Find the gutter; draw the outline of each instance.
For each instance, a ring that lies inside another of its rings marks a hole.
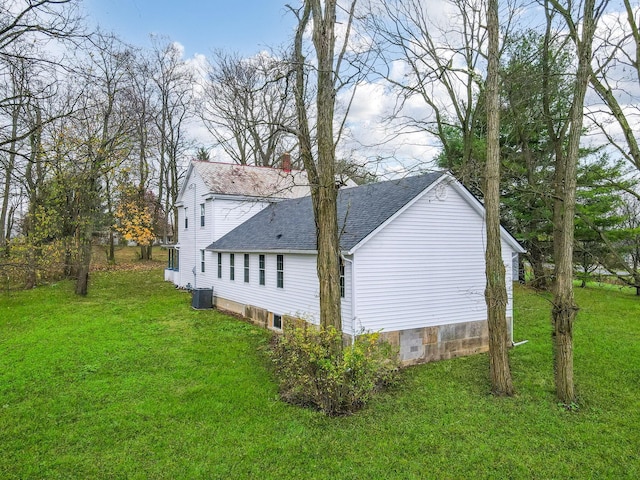
[[[273,249],[254,249],[256,248],[248,249],[237,248],[229,249],[217,249],[208,247],[204,249],[207,251],[225,253],[243,253],[266,254],[296,254],[313,255],[317,255],[317,250],[301,250],[283,249],[279,250]]]

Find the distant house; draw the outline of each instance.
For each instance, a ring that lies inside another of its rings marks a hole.
[[[432,173],[402,179],[343,189],[338,196],[341,260],[341,284],[343,332],[354,336],[364,331],[380,331],[386,339],[399,346],[401,360],[408,364],[454,357],[484,351],[489,347],[484,296],[485,280],[484,252],[485,248],[484,209],[481,203],[450,175],[445,173]],[[300,197],[291,190],[291,198],[285,200],[272,198],[237,204],[243,215],[232,215],[236,227],[217,230],[214,222],[212,240],[207,246],[197,245],[202,262],[198,271],[197,286],[213,287],[216,307],[242,314],[265,327],[279,330],[298,317],[316,323],[319,318],[319,287],[316,270],[316,235],[310,196]],[[512,260],[524,249],[503,229],[502,244],[509,298],[507,317],[512,326]],[[187,241],[180,231],[181,263]],[[183,200],[183,210],[189,202]]]

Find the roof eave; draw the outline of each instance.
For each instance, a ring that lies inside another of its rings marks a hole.
[[[213,248],[210,246],[205,248],[206,251],[222,253],[258,253],[265,254],[269,253],[280,254],[294,254],[317,255],[317,250],[286,249],[269,249],[247,248],[236,248],[232,249],[226,248]]]

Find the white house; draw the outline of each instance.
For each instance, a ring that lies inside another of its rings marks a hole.
[[[309,194],[308,180],[305,172],[290,169],[289,165],[282,169],[268,168],[202,161],[193,161],[189,167],[177,199],[178,213],[178,243],[169,248],[169,263],[164,279],[184,288],[211,287],[210,279],[205,281],[205,264],[213,265],[205,252],[206,247],[270,204],[284,199],[304,196]]]
[[[485,280],[484,252],[485,248],[484,210],[482,204],[451,176],[445,173],[431,173],[407,178],[344,189],[339,192],[338,207],[342,264],[341,286],[343,331],[350,336],[365,331],[380,331],[387,340],[399,346],[401,359],[406,363],[417,363],[484,351],[489,347],[484,296]],[[310,196],[273,202],[267,200],[245,204],[236,227],[217,231],[213,223],[212,241],[205,247],[197,243],[203,259],[196,286],[213,288],[216,306],[242,315],[271,329],[286,328],[287,323],[299,318],[314,322],[319,320],[319,288],[316,270],[316,236]],[[502,244],[509,298],[507,317],[512,324],[512,259],[524,249],[503,229]],[[181,236],[180,249],[183,253],[187,240]],[[182,210],[189,205],[183,198]]]

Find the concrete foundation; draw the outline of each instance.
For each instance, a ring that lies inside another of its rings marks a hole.
[[[469,322],[435,326],[381,333],[381,338],[398,347],[400,359],[403,365],[411,365],[475,354],[488,351],[488,325],[486,321]],[[510,324],[512,320],[508,317],[507,322]]]
[[[381,332],[381,338],[399,349],[399,356],[402,364],[406,366],[480,353],[488,351],[488,323],[484,320],[418,328],[387,332]],[[217,297],[214,303],[217,308],[242,316],[256,325],[265,328],[282,331],[295,326],[311,326],[310,323],[296,317],[285,315],[281,316],[282,330],[273,328],[273,313],[262,308],[243,304]],[[507,317],[507,323],[511,324],[512,319]],[[351,343],[345,338],[345,344]]]

